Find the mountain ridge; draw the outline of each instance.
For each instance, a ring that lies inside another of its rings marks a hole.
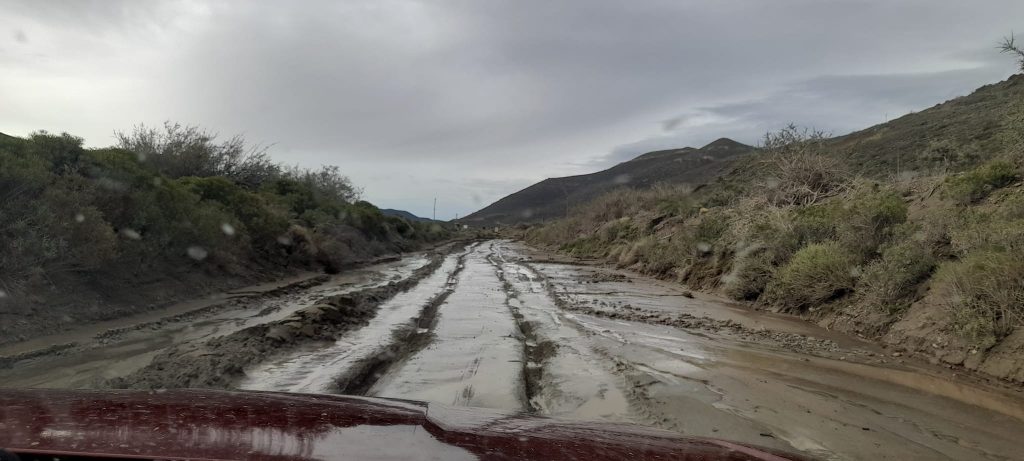
[[[654,151],[645,153],[601,171],[571,176],[548,178],[500,199],[484,208],[458,220],[461,223],[478,226],[507,225],[538,222],[564,216],[576,205],[586,202],[617,187],[649,188],[662,183],[684,183],[696,186],[715,179],[732,160],[755,151],[755,148],[727,138],[720,138],[700,148],[687,147]]]

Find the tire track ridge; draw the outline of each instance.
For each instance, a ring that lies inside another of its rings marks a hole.
[[[439,308],[455,290],[458,284],[458,278],[465,266],[465,259],[480,242],[468,246],[458,257],[455,269],[449,274],[444,289],[428,301],[415,319],[406,326],[397,328],[392,331],[392,338],[390,342],[366,358],[361,360],[335,378],[335,389],[337,393],[349,395],[365,395],[387,371],[421,350],[431,342]]]
[[[307,343],[336,340],[341,334],[364,326],[376,315],[379,306],[399,293],[409,290],[438,269],[446,256],[454,247],[433,253],[430,263],[414,271],[410,277],[386,285],[328,297],[311,306],[301,309],[284,319],[252,326],[221,337],[178,345],[161,352],[146,366],[126,376],[107,380],[101,387],[154,389],[167,388],[204,388],[227,389],[234,387],[238,380],[245,376],[244,369],[277,354],[283,353]]]

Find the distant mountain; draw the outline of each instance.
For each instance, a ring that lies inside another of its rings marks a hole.
[[[690,147],[649,152],[600,172],[575,176],[547,179],[501,199],[485,208],[460,219],[461,223],[480,226],[537,222],[564,216],[568,208],[575,204],[586,202],[609,190],[618,187],[648,188],[660,183],[671,183],[696,185],[706,183],[716,178],[731,160],[753,151],[752,147],[723,137],[699,149]]]
[[[381,209],[380,211],[385,215],[389,216],[393,216],[403,218],[412,221],[421,221],[428,222],[433,220],[429,218],[423,218],[415,215],[410,212],[402,210],[392,209]]]

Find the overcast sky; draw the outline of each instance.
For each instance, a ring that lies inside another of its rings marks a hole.
[[[113,144],[113,130],[170,120],[199,125],[226,135],[243,133],[250,141],[269,144],[276,160],[304,165],[338,164],[375,204],[430,216],[433,197],[438,198],[438,219],[464,215],[545,177],[593,172],[651,149],[702,145],[722,136],[755,144],[765,131],[793,122],[841,134],[919,110],[1011,75],[1015,62],[995,50],[996,41],[1015,29],[1024,31],[1024,1],[905,0],[715,0],[699,1],[523,0],[182,1],[0,1],[0,132],[22,136],[39,129],[82,135],[90,147]]]

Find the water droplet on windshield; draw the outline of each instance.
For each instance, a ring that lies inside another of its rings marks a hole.
[[[77,223],[81,223],[84,222],[85,218],[85,216],[81,213],[77,213],[74,218]]]
[[[0,299],[7,297],[7,293],[3,290],[0,290]]]
[[[711,245],[705,242],[699,242],[701,243],[697,243],[696,247],[699,251],[703,253],[707,253],[711,251]]]
[[[227,223],[224,223],[221,225],[221,229],[225,235],[230,236],[236,235],[235,234],[235,229],[231,224]]]
[[[201,247],[197,246],[191,246],[187,248],[187,252],[188,256],[195,260],[200,261],[206,258],[208,254],[207,250]]]
[[[292,240],[289,236],[285,235],[282,235],[277,238],[278,243],[282,245],[289,246],[292,244]]]
[[[126,228],[121,230],[121,234],[125,237],[133,240],[137,240],[141,239],[141,236],[136,230]]]

